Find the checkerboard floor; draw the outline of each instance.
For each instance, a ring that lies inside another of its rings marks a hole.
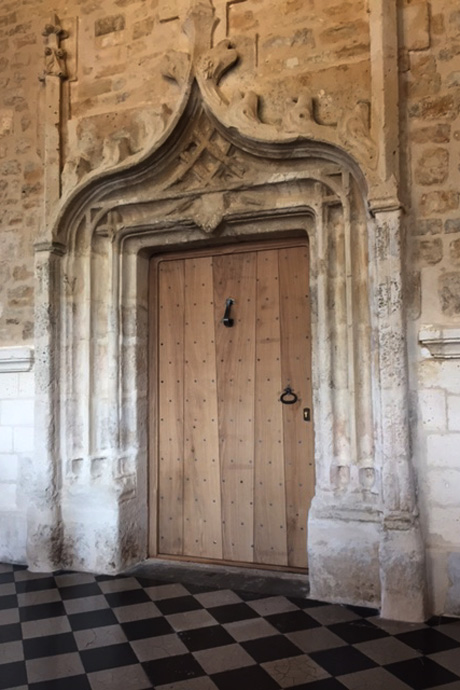
[[[273,690],[289,688],[293,690],[382,690],[427,689],[460,690],[460,619],[434,618],[425,624],[402,624],[380,619],[375,610],[327,604],[311,600],[227,590],[137,577],[113,577],[65,572],[38,575],[18,566],[0,565],[0,689],[79,690]]]

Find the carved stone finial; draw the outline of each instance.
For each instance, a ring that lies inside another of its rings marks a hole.
[[[365,159],[375,166],[377,157],[377,147],[370,135],[370,104],[366,101],[358,101],[350,113],[341,118],[338,129],[340,139],[343,144],[353,149]]]
[[[183,27],[185,32],[189,38],[191,43],[193,56],[196,57],[210,49],[212,45],[212,38],[214,30],[219,20],[215,15],[215,9],[211,0],[192,0],[191,7]]]
[[[41,81],[45,81],[46,77],[50,76],[62,79],[68,77],[66,62],[66,51],[61,48],[61,40],[68,38],[68,33],[62,27],[58,18],[55,14],[46,25],[42,33],[45,39],[45,65],[43,73],[39,78]]]

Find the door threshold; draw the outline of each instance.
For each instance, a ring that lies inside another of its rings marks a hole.
[[[205,588],[237,590],[271,596],[279,595],[304,599],[308,598],[309,588],[308,573],[294,573],[226,565],[206,564],[156,558],[150,558],[128,570],[123,574],[168,583],[181,583]]]

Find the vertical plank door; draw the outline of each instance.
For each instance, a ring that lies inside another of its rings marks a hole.
[[[157,262],[153,280],[157,297],[158,431],[157,455],[152,468],[158,483],[158,535],[156,555],[294,568],[307,567],[306,532],[307,515],[314,489],[313,444],[313,423],[304,420],[304,409],[311,409],[310,311],[308,289],[308,247],[298,243],[292,246],[255,247],[248,250],[224,250],[181,257],[168,256]],[[227,299],[231,299],[232,327],[226,327],[222,320]],[[289,386],[298,398],[293,404],[282,404],[280,397]]]

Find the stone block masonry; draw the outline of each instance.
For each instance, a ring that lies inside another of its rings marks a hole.
[[[0,561],[26,562],[26,516],[27,504],[26,493],[28,469],[34,449],[34,398],[33,349],[24,347],[0,348]]]

